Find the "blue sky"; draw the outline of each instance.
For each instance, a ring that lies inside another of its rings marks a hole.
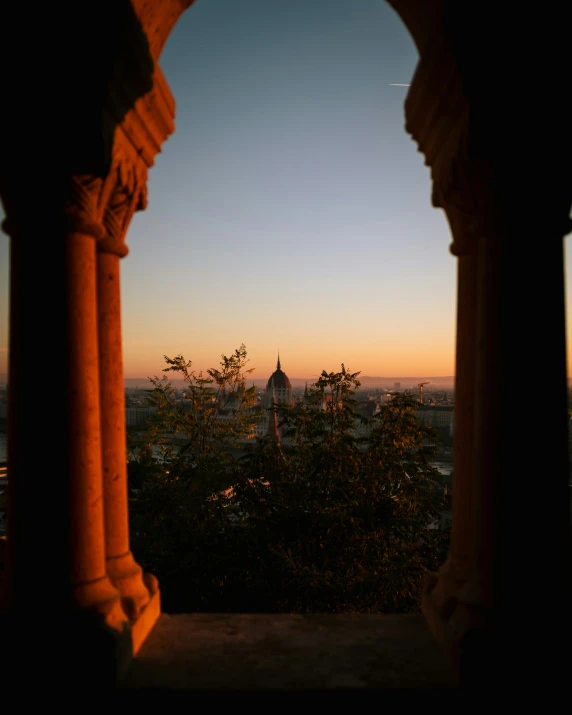
[[[149,174],[149,208],[134,217],[127,239],[131,252],[123,262],[123,316],[125,373],[129,378],[157,374],[163,366],[162,356],[182,353],[199,368],[208,368],[244,341],[259,379],[273,370],[279,347],[284,368],[291,377],[303,377],[338,368],[341,362],[368,375],[452,375],[454,371],[455,259],[449,253],[450,234],[443,212],[431,208],[429,172],[412,139],[404,131],[404,100],[408,88],[389,85],[410,82],[418,57],[412,41],[395,12],[381,0],[198,0],[178,22],[159,60],[177,102],[176,133],[167,141]],[[4,359],[7,342],[7,237],[0,240],[0,359]]]

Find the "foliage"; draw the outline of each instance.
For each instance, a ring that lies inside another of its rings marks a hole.
[[[235,393],[243,380],[246,352],[243,345],[227,363],[223,355],[222,371],[208,371],[213,382],[203,385],[180,356],[167,362],[169,368],[187,376],[193,417],[179,406],[168,383],[155,379],[150,397],[160,409],[144,440],[161,447],[162,462],[141,449],[130,465],[130,477],[139,478],[139,490],[133,501],[133,546],[139,560],[160,579],[165,607],[170,611],[313,612],[416,611],[424,574],[437,567],[447,543],[444,531],[427,528],[439,519],[443,504],[438,472],[432,465],[436,450],[426,444],[435,438],[432,430],[416,420],[414,399],[399,393],[371,419],[356,414],[355,390],[359,387],[358,373],[351,373],[342,364],[340,373],[323,372],[302,404],[279,407],[282,443],[268,436],[247,443],[243,458],[234,458],[223,445],[240,435],[245,436],[256,418],[250,397],[220,425],[209,412],[216,400],[200,390],[219,390],[231,374]],[[180,453],[170,448],[169,439],[182,437]],[[359,421],[366,429],[355,429]]]
[[[147,403],[156,410],[148,425],[148,429],[141,439],[142,444],[152,445],[160,450],[162,461],[170,463],[174,461],[192,462],[198,470],[205,468],[209,469],[215,464],[228,462],[230,451],[244,435],[250,431],[254,423],[254,417],[250,409],[255,403],[255,387],[245,388],[246,377],[254,371],[245,369],[248,362],[245,345],[241,345],[230,357],[221,356],[220,369],[210,368],[205,377],[201,371],[197,375],[192,369],[192,364],[179,355],[172,359],[164,356],[168,366],[162,372],[175,374],[185,382],[179,396],[167,376],[150,378],[154,389],[148,391]]]

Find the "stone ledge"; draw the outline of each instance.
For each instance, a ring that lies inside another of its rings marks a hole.
[[[443,657],[421,614],[401,615],[199,614],[167,615],[163,614],[131,665],[122,685],[127,690],[174,692],[195,691],[227,692],[358,691],[393,688],[439,689],[456,687]]]

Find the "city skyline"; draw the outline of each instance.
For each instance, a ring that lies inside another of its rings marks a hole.
[[[362,383],[360,389],[366,390],[381,387],[386,387],[392,390],[395,389],[395,382],[400,383],[400,388],[396,388],[398,390],[402,388],[410,388],[417,385],[416,381],[425,380],[431,380],[430,386],[425,389],[429,392],[435,389],[454,389],[454,376],[427,376],[423,375],[406,377],[398,376],[369,376],[360,374],[358,378]],[[149,389],[148,377],[125,378],[125,389]],[[317,380],[318,374],[306,377],[288,375],[293,387],[298,390],[306,385],[310,387],[313,380]],[[262,376],[250,375],[245,381],[247,385],[255,383],[257,387],[266,387],[269,376]],[[184,380],[170,377],[170,382],[177,386],[184,386]]]
[[[130,253],[122,262],[122,303],[125,378],[140,378],[162,373],[165,355],[183,354],[200,371],[217,365],[220,357],[245,343],[258,380],[272,371],[279,346],[290,374],[297,377],[338,370],[341,363],[363,375],[454,375],[455,289],[456,260],[448,251],[450,232],[443,212],[430,207],[431,183],[422,155],[405,131],[403,103],[418,59],[415,47],[402,22],[387,4],[361,0],[338,0],[328,3],[211,0],[193,5],[176,26],[159,60],[177,103],[176,132],[166,143],[148,177],[148,210],[135,215],[127,237]],[[8,321],[8,236],[0,238],[0,376],[7,371]]]

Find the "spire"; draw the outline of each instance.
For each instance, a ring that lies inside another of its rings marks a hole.
[[[279,431],[277,414],[276,409],[276,397],[274,385],[272,387],[272,402],[269,422],[268,429],[268,433],[272,440],[279,444],[280,444],[280,435]]]
[[[280,370],[281,368],[281,366],[279,354],[279,349],[278,352],[278,356],[277,365],[277,369]]]

